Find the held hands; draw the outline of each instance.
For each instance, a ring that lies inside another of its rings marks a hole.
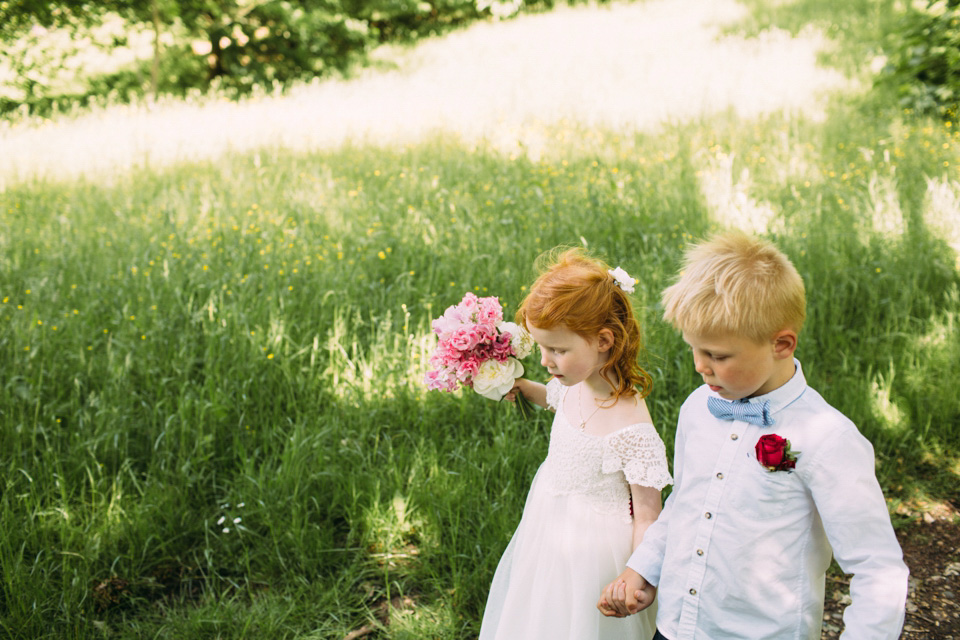
[[[605,588],[596,606],[605,617],[625,617],[636,613],[650,606],[654,601],[656,594],[656,587],[650,584],[634,570],[626,568],[622,574]]]

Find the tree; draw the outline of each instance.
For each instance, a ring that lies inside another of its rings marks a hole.
[[[507,2],[516,9],[519,0],[0,0],[0,61],[14,69],[20,94],[5,101],[0,91],[0,114],[23,103],[40,112],[50,101],[81,101],[109,92],[125,95],[165,92],[182,93],[195,88],[205,90],[215,85],[234,95],[245,94],[257,86],[274,87],[348,68],[363,57],[371,44],[398,39],[411,39],[445,30],[490,14],[490,3]],[[22,55],[24,38],[38,27],[62,29],[75,34],[90,30],[116,15],[142,31],[153,31],[153,56],[148,65],[102,77],[89,79],[85,94],[51,96],[53,90],[31,66],[63,67],[63,59],[36,59]],[[526,5],[552,5],[554,0],[527,0]],[[173,44],[162,48],[163,34],[174,34]]]
[[[28,49],[38,41],[43,30],[51,28],[68,32],[75,42],[81,34],[100,25],[107,16],[118,15],[132,22],[152,24],[154,29],[154,57],[151,83],[155,92],[158,83],[157,72],[160,53],[160,38],[161,24],[170,24],[170,7],[176,5],[170,0],[149,0],[145,2],[134,0],[104,0],[89,3],[63,0],[0,0],[0,41],[5,44],[0,50],[0,61],[5,61],[16,75],[15,85],[23,92],[23,101],[31,106],[45,98],[42,83],[43,76],[61,72],[65,60],[76,51],[68,48],[38,56],[29,54]],[[0,110],[6,107],[0,98]],[[10,46],[15,42],[21,46]]]
[[[342,70],[365,53],[370,37],[367,22],[351,17],[339,0],[105,0],[97,2],[72,2],[65,0],[8,0],[0,2],[0,39],[7,43],[16,42],[38,27],[64,29],[76,34],[99,25],[109,16],[120,16],[130,24],[153,30],[154,50],[150,68],[151,86],[154,93],[161,89],[207,88],[214,81],[235,93],[244,93],[259,85],[273,86],[322,74],[332,68]],[[16,70],[26,101],[37,100],[41,92],[23,58],[4,46],[10,66]],[[180,41],[166,54],[160,45],[162,32],[171,30],[177,33]],[[205,49],[192,47],[198,40],[208,43]],[[165,77],[159,76],[166,65]],[[206,73],[196,71],[205,67]]]
[[[875,84],[891,88],[898,95],[901,106],[922,113],[934,113],[951,120],[960,115],[960,0],[949,0],[942,5],[934,0],[929,0],[926,11],[910,7],[903,15],[896,31],[887,35],[886,48],[888,63],[882,74],[876,79]]]

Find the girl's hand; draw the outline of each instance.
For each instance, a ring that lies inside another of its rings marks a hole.
[[[654,601],[656,594],[656,587],[647,583],[645,579],[630,568],[626,568],[622,574],[605,588],[596,606],[605,617],[625,617],[636,613],[650,606]]]
[[[513,388],[506,394],[503,398],[511,402],[516,402],[516,398],[518,393],[522,393],[521,384],[527,381],[523,378],[519,378],[515,380]]]

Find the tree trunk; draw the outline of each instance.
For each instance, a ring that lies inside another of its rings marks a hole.
[[[151,82],[154,100],[157,101],[159,90],[160,45],[161,30],[158,0],[151,0],[152,17],[154,32],[154,45],[153,58],[151,72]]]
[[[223,53],[220,41],[224,33],[221,28],[211,29],[208,36],[211,46],[211,59],[208,78],[211,82],[216,78],[224,75],[223,58]]]

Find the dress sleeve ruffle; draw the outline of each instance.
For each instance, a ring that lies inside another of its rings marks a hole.
[[[614,473],[622,470],[628,483],[655,488],[661,490],[673,481],[668,469],[665,445],[652,424],[638,424],[623,429],[613,434],[605,440],[602,463],[602,473]]]
[[[546,398],[547,406],[554,411],[558,411],[563,395],[563,385],[555,377],[546,384]]]

